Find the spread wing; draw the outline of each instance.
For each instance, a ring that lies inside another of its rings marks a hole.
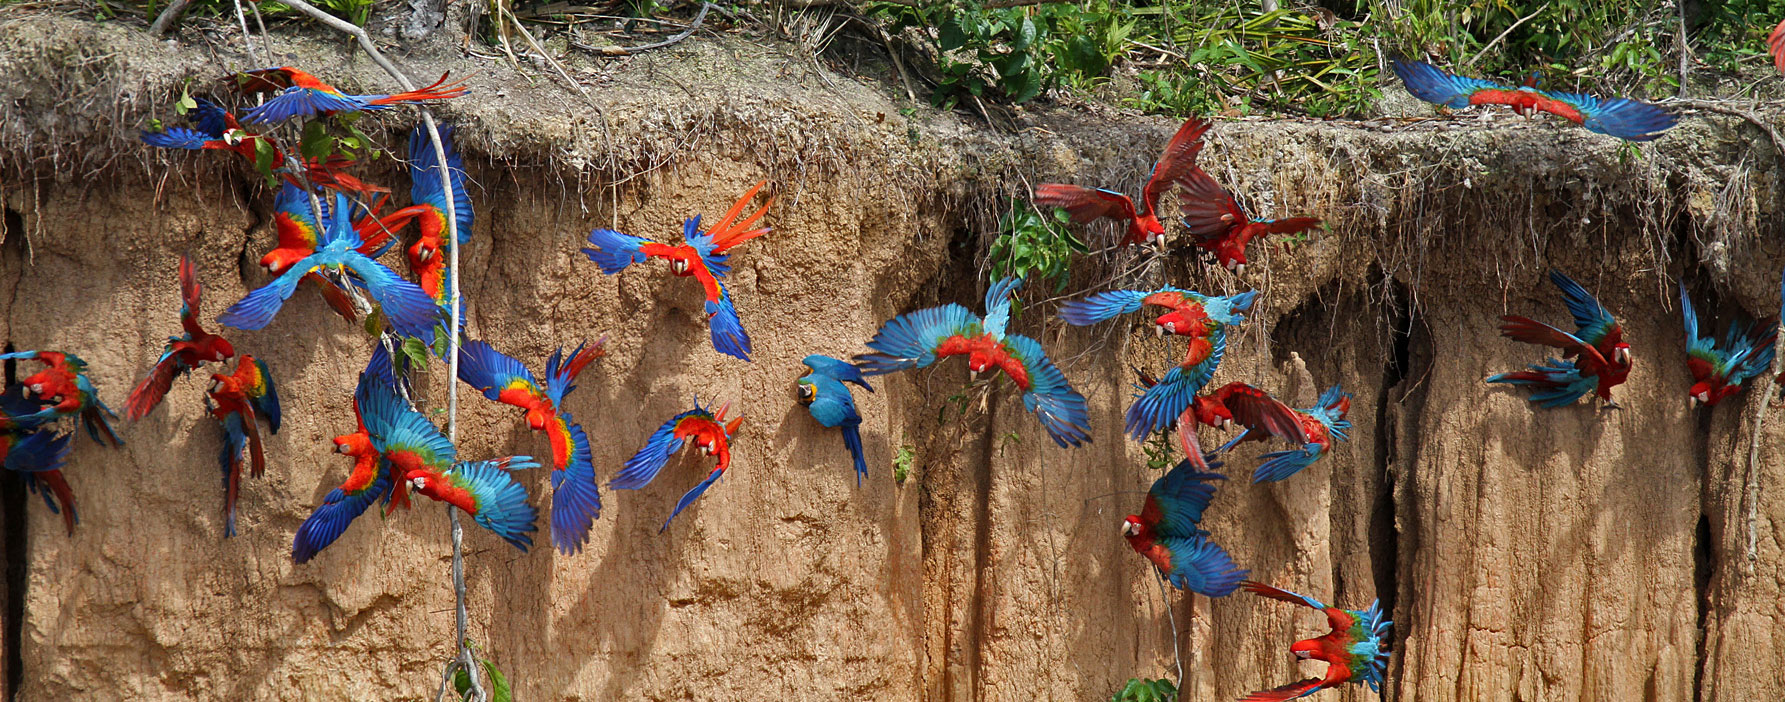
[[[604,274],[616,274],[632,264],[645,262],[648,257],[641,250],[644,246],[659,243],[654,241],[621,233],[610,229],[596,228],[586,238],[591,247],[580,249],[591,261],[595,262]]]
[[[459,347],[459,379],[481,392],[488,399],[509,404],[524,409],[531,409],[531,406],[505,400],[503,396],[504,391],[523,391],[534,397],[544,397],[544,391],[523,363],[497,351],[484,341],[471,339]]]
[[[1203,145],[1202,138],[1212,125],[1202,119],[1193,117],[1182,124],[1167,145],[1143,190],[1143,200],[1149,212],[1157,213],[1159,198],[1168,190],[1196,168],[1196,158]]]
[[[1062,372],[1048,359],[1039,343],[1024,335],[1010,334],[1005,337],[1003,347],[1007,354],[1020,365],[1022,374],[1026,376],[1027,386],[1022,397],[1025,408],[1034,413],[1052,439],[1061,447],[1078,446],[1090,441],[1087,403],[1083,396],[1072,388]],[[1009,368],[1004,368],[1014,379],[1019,377]]]
[[[644,446],[629,459],[608,485],[609,489],[640,489],[652,482],[674,453],[686,444],[685,435],[678,435],[676,430],[686,423],[704,422],[716,424],[711,413],[699,407],[677,415],[660,426],[647,440]]]
[[[815,372],[822,374],[841,382],[853,383],[873,393],[873,388],[868,384],[861,372],[857,367],[849,363],[829,356],[814,354],[804,358],[802,363]]]
[[[1515,89],[1492,81],[1458,76],[1444,71],[1422,61],[1394,59],[1392,63],[1393,70],[1402,81],[1409,93],[1426,102],[1460,109],[1471,105],[1492,102],[1507,102],[1500,93],[1517,93]]]
[[[939,307],[928,308],[897,316],[885,324],[866,345],[876,353],[856,355],[853,360],[865,376],[879,375],[905,369],[925,367],[936,362],[938,349],[950,338],[977,338],[983,334],[980,318],[959,304],[950,303]]]
[[[379,305],[395,330],[402,335],[417,338],[428,344],[432,343],[437,322],[442,311],[430,296],[417,285],[403,278],[380,262],[354,251],[340,253],[342,264],[364,283],[365,288]]]
[[[1235,421],[1251,430],[1261,430],[1271,435],[1299,445],[1308,441],[1294,410],[1262,390],[1248,385],[1241,384],[1237,386],[1231,386],[1223,404],[1232,415]]]
[[[418,126],[411,133],[409,141],[411,198],[415,204],[424,205],[434,211],[432,215],[439,218],[440,231],[444,232],[444,219],[446,210],[447,194],[441,189],[440,164],[426,130]],[[439,125],[438,129],[446,158],[446,165],[452,190],[451,197],[456,218],[457,242],[460,246],[469,244],[475,219],[474,210],[465,186],[466,176],[462,161],[452,139],[453,129],[451,125]]]
[[[205,148],[210,144],[218,144],[222,143],[201,132],[183,127],[170,127],[158,132],[142,131],[139,137],[142,142],[148,145],[160,148],[174,148],[188,150],[197,150]]]
[[[1137,215],[1132,201],[1127,195],[1104,189],[1091,189],[1073,185],[1050,183],[1045,183],[1037,186],[1034,201],[1039,206],[1064,208],[1075,223],[1086,224],[1100,218],[1111,218],[1124,221],[1136,219]]]
[[[467,492],[476,508],[472,516],[475,522],[524,552],[532,545],[531,534],[536,531],[537,510],[529,503],[526,491],[508,471],[537,467],[528,457],[517,456],[505,461],[481,461],[456,464],[446,477],[454,486]]]
[[[1648,141],[1658,138],[1660,134],[1676,125],[1678,117],[1670,111],[1652,104],[1624,98],[1601,99],[1585,94],[1537,90],[1538,94],[1548,100],[1539,100],[1533,107],[1552,113],[1580,124],[1587,130],[1631,141]]]
[[[1199,527],[1203,514],[1216,492],[1212,480],[1225,480],[1226,476],[1218,473],[1198,471],[1189,459],[1180,462],[1164,476],[1156,480],[1150,488],[1141,517],[1161,536],[1174,537],[1187,537],[1208,533]]]
[[[178,277],[181,289],[182,304],[181,313],[182,328],[190,337],[195,338],[205,333],[199,324],[198,317],[202,287],[198,280],[195,268],[188,256],[182,254],[178,267]]]
[[[334,489],[324,497],[323,501],[300,526],[294,537],[292,555],[294,562],[301,564],[308,561],[338,538],[353,521],[367,510],[389,488],[390,478],[386,470],[377,470],[371,482],[351,490],[347,484]],[[358,476],[349,476],[349,482]]]
[[[1238,569],[1224,548],[1200,534],[1189,537],[1162,537],[1156,540],[1170,551],[1173,569],[1166,577],[1171,584],[1179,588],[1211,597],[1221,597],[1232,593],[1250,572]]]
[[[1137,311],[1145,304],[1175,307],[1183,302],[1187,291],[1168,286],[1155,291],[1129,290],[1119,290],[1094,293],[1081,300],[1069,301],[1061,305],[1058,315],[1063,321],[1076,326],[1084,326],[1104,321],[1119,315]]]
[[[598,485],[592,462],[592,450],[586,433],[574,420],[568,411],[560,409],[546,430],[551,436],[556,466],[550,477],[553,493],[551,516],[551,530],[553,542],[561,553],[572,556],[585,546],[592,524],[600,516],[601,504]],[[561,458],[556,455],[561,444],[569,454]]]
[[[1199,240],[1217,239],[1225,235],[1230,229],[1247,224],[1250,220],[1249,216],[1236,200],[1209,175],[1197,167],[1183,180],[1185,192],[1179,196],[1180,210],[1187,228]]]

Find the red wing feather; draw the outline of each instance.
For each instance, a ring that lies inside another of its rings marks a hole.
[[[1224,403],[1233,416],[1234,420],[1249,429],[1261,429],[1273,436],[1287,440],[1297,445],[1308,443],[1309,439],[1301,426],[1293,409],[1259,389],[1248,385],[1242,385],[1231,389]]]
[[[183,306],[181,321],[182,326],[187,333],[195,337],[203,333],[198,323],[198,319],[201,291],[201,286],[197,279],[194,265],[187,256],[182,255],[178,267],[178,278],[180,283]]]
[[[1267,224],[1265,228],[1267,232],[1274,234],[1289,234],[1319,227],[1322,223],[1321,218],[1307,217],[1296,217],[1275,220]]]
[[[1176,421],[1176,430],[1180,445],[1187,459],[1196,470],[1208,472],[1209,468],[1197,435],[1197,428],[1198,424],[1195,414],[1195,407],[1194,403],[1180,414]]]
[[[351,323],[356,321],[357,314],[351,300],[343,290],[317,273],[308,273],[302,279],[309,281],[315,285],[324,299],[335,312]]]
[[[1171,291],[1163,291],[1149,295],[1142,299],[1142,304],[1155,305],[1175,309],[1184,304],[1186,298],[1181,292]]]
[[[258,420],[252,403],[242,399],[239,403],[238,411],[242,416],[245,432],[248,438],[251,458],[251,475],[258,477],[264,473],[265,465],[264,451],[258,429]]]
[[[1269,690],[1254,692],[1241,699],[1240,702],[1278,702],[1303,697],[1321,688],[1322,680],[1317,678],[1309,678],[1297,682],[1291,683]]]
[[[1185,191],[1180,198],[1180,210],[1191,233],[1201,239],[1212,239],[1224,236],[1231,228],[1241,226],[1249,222],[1249,217],[1232,196],[1200,168],[1195,168],[1183,181]]]
[[[126,420],[135,421],[147,415],[162,399],[169,390],[176,376],[177,362],[175,356],[169,355],[159,361],[150,372],[129,395],[126,402]]]
[[[1202,138],[1212,125],[1198,118],[1191,118],[1183,124],[1167,145],[1143,190],[1143,200],[1149,212],[1156,213],[1159,199],[1170,187],[1185,178],[1196,166],[1196,159],[1203,145]]]
[[[1137,217],[1132,201],[1124,195],[1065,184],[1045,183],[1037,186],[1034,202],[1038,205],[1046,207],[1058,207],[1066,209],[1074,222],[1081,224],[1087,224],[1097,219],[1106,217],[1121,220],[1132,220]]]
[[[1564,351],[1564,357],[1571,357],[1585,350],[1592,350],[1594,356],[1599,357],[1599,353],[1579,338],[1546,324],[1521,316],[1509,315],[1502,317],[1503,324],[1499,327],[1503,336],[1521,342],[1554,347]]]

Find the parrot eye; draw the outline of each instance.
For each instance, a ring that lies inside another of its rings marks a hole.
[[[801,398],[809,401],[815,397],[815,389],[813,386],[801,384],[798,389]]]

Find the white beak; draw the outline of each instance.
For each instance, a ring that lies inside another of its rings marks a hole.
[[[1234,272],[1236,276],[1243,276],[1246,268],[1246,264],[1242,263],[1235,266]]]

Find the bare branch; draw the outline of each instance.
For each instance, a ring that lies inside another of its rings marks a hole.
[[[680,42],[692,35],[701,26],[705,16],[712,7],[711,3],[703,2],[698,13],[685,30],[663,41],[636,47],[624,47],[616,46],[598,47],[571,40],[570,45],[576,49],[593,52],[603,56],[618,57],[628,56],[670,46]]]
[[[150,34],[154,36],[162,36],[179,20],[192,0],[173,0],[157,17],[149,29]]]

